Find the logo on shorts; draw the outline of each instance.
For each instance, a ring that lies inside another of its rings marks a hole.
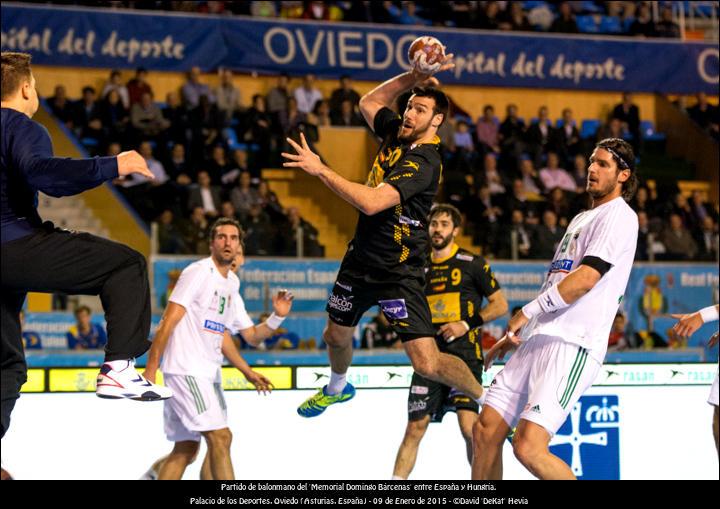
[[[409,402],[408,405],[408,411],[409,413],[420,412],[426,410],[427,406],[427,401],[428,400],[424,399],[422,400]]]
[[[378,301],[381,309],[388,319],[389,320],[407,319],[409,317],[404,299],[391,299],[389,300],[382,300]]]
[[[415,394],[424,395],[428,394],[429,392],[429,388],[425,386],[412,386],[411,389],[411,393]]]
[[[336,285],[341,288],[346,290],[347,291],[352,292],[352,286],[348,285],[338,282],[336,282]]]
[[[615,394],[604,396],[583,396],[574,406],[565,422],[550,443],[550,451],[567,463],[578,478],[589,479],[620,479],[619,446],[620,415],[619,398]]]
[[[353,305],[350,300],[353,296],[347,297],[341,295],[339,296],[333,293],[329,298],[328,302],[328,306],[339,311],[344,312],[352,311]]]
[[[540,406],[539,404],[531,407],[528,411],[540,414],[541,413]]]

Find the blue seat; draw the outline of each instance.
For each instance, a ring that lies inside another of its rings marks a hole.
[[[577,16],[576,21],[578,28],[579,32],[584,33],[599,33],[599,28],[595,21],[595,17],[592,15],[585,15],[583,16]]]
[[[587,119],[582,121],[580,133],[581,138],[586,139],[595,138],[600,127],[601,122],[597,119]]]
[[[602,13],[604,9],[599,6],[593,1],[587,1],[587,0],[581,2],[581,8],[583,12],[594,13]]]
[[[237,135],[234,129],[230,128],[226,128],[222,130],[223,136],[227,141],[230,150],[235,150],[239,148],[243,148],[239,142]]]
[[[659,133],[655,131],[654,125],[652,121],[645,120],[640,122],[640,131],[643,139],[650,141],[662,141],[666,140],[666,135],[663,133]]]
[[[622,32],[622,28],[621,23],[619,18],[614,16],[602,16],[599,26],[600,33],[609,33],[614,34]]]

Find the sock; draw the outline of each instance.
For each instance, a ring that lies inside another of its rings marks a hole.
[[[483,392],[479,398],[475,399],[475,400],[481,408],[484,405],[487,393],[486,389],[485,391],[484,389]]]
[[[391,479],[392,480],[407,480],[401,476],[395,475],[393,475]]]
[[[118,360],[106,362],[104,363],[107,364],[115,371],[121,371],[127,368],[132,366],[132,360],[128,359]]]
[[[338,374],[332,371],[331,372],[330,380],[327,386],[327,394],[333,395],[340,394],[343,390],[347,384],[346,378],[346,374]]]

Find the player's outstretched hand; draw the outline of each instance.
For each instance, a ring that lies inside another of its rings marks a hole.
[[[245,374],[247,380],[254,385],[258,393],[261,394],[266,395],[272,392],[273,386],[270,380],[263,375],[253,370],[252,369],[249,373]]]
[[[701,314],[698,312],[688,314],[672,314],[671,316],[679,320],[673,327],[673,329],[680,337],[689,337],[703,325],[703,320]]]
[[[494,362],[495,359],[503,359],[505,355],[519,346],[521,342],[521,338],[509,332],[494,345],[490,349],[484,356],[484,367],[485,371],[488,371]]]
[[[119,176],[126,176],[132,174],[139,174],[152,180],[154,176],[150,171],[145,160],[138,152],[133,150],[131,151],[122,152],[117,156],[118,170]]]
[[[318,155],[311,151],[305,138],[304,133],[300,132],[300,136],[301,146],[290,138],[285,138],[288,142],[295,150],[298,154],[293,154],[282,152],[282,157],[289,160],[283,163],[283,167],[297,167],[302,169],[311,175],[316,176],[322,172],[325,167]]]
[[[283,317],[287,316],[291,310],[294,297],[292,293],[286,290],[280,290],[276,295],[272,297],[273,310],[277,316]]]

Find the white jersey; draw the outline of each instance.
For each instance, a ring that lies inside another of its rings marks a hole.
[[[246,310],[242,297],[239,294],[233,301],[233,321],[229,327],[232,334],[236,334],[243,330],[253,327],[254,325]]]
[[[184,269],[168,300],[184,307],[186,313],[176,326],[170,337],[162,359],[161,368],[163,373],[194,376],[213,380],[218,377],[223,360],[222,343],[225,329],[230,328],[234,319],[235,301],[239,299],[239,279],[231,270],[226,278],[221,275],[210,256],[193,263]]]
[[[541,314],[530,321],[522,332],[523,337],[529,338],[537,334],[554,336],[587,349],[592,357],[602,364],[606,353],[610,330],[626,288],[635,255],[638,231],[637,214],[619,197],[593,209],[581,213],[574,217],[557,249],[541,292],[565,278],[569,272],[577,268],[584,257],[589,256],[600,258],[612,266],[589,292],[568,307],[553,313]]]

